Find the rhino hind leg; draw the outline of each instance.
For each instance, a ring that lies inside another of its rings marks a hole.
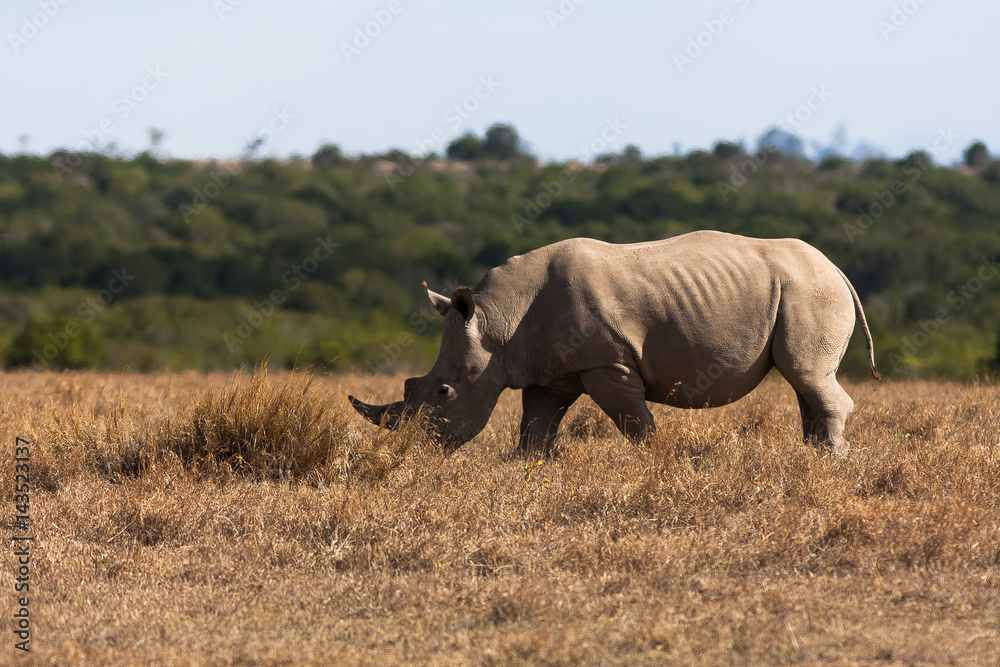
[[[641,440],[652,436],[656,430],[655,421],[645,401],[646,389],[641,377],[633,370],[623,366],[618,366],[611,368],[601,368],[587,371],[579,375],[586,392],[594,401],[612,420],[622,434],[632,441]]]
[[[854,406],[853,401],[837,381],[835,375],[831,373],[820,380],[813,382],[797,377],[786,378],[796,391],[802,415],[803,435],[806,442],[832,451],[839,456],[845,455],[850,447],[844,438],[845,423]]]
[[[800,409],[804,442],[809,445],[814,442],[816,437],[816,419],[811,408],[803,395],[796,390],[796,395]]]
[[[523,455],[536,454],[547,456],[552,455],[552,445],[559,426],[569,407],[579,398],[580,394],[558,392],[536,385],[531,385],[522,389],[522,418],[520,426],[520,439],[517,451]]]
[[[804,440],[838,455],[847,454],[848,446],[844,439],[845,423],[854,406],[853,401],[836,379],[836,372],[845,353],[855,325],[854,306],[850,290],[839,273],[817,267],[815,279],[801,284],[791,283],[783,286],[772,342],[772,358],[774,365],[796,392],[801,410]],[[833,290],[832,285],[844,285]]]

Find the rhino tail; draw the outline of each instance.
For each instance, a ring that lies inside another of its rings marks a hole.
[[[874,347],[872,338],[860,299],[853,286],[845,274],[838,268],[840,274],[848,287],[850,291],[854,302],[856,314],[860,322],[866,341],[868,353],[868,361],[873,377],[877,380],[881,380],[881,376],[878,371],[874,353]]]

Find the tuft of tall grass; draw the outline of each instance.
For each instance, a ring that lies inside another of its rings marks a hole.
[[[246,478],[257,481],[287,479],[317,483],[379,481],[401,466],[413,446],[428,444],[425,419],[420,415],[395,431],[378,430],[373,433],[360,431],[347,403],[329,387],[320,390],[314,373],[289,372],[276,379],[268,374],[266,366],[260,365],[249,375],[233,375],[222,387],[191,398],[183,409],[166,415],[122,396],[90,407],[75,399],[65,407],[50,406],[44,418],[31,421],[27,433],[36,445],[33,455],[33,483],[39,488],[53,492],[74,476],[94,474],[113,483],[179,467],[202,479]]]
[[[423,438],[422,422],[417,419],[394,432],[380,432],[368,440],[354,430],[346,407],[331,410],[332,395],[313,391],[315,375],[292,372],[281,382],[275,382],[269,377],[266,365],[258,365],[248,379],[237,378],[220,391],[210,391],[196,402],[189,417],[174,424],[169,437],[169,446],[188,467],[201,472],[218,471],[221,465],[235,473],[256,479],[307,478],[324,481],[382,478],[401,464],[408,450]]]

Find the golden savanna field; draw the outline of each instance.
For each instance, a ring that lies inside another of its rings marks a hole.
[[[318,664],[998,664],[1000,660],[1000,390],[995,385],[924,382],[844,383],[857,405],[846,432],[853,451],[841,460],[803,445],[795,394],[781,379],[769,379],[752,395],[727,408],[686,412],[652,405],[660,430],[651,443],[630,446],[586,398],[576,404],[564,423],[558,458],[539,462],[512,456],[520,410],[517,392],[506,393],[485,432],[454,455],[444,455],[415,429],[380,433],[349,409],[346,393],[383,403],[400,398],[403,378],[290,374],[160,374],[6,373],[2,391],[5,539],[13,538],[15,437],[31,441],[31,653],[14,650],[13,551],[5,549],[3,607],[6,629],[3,664]]]

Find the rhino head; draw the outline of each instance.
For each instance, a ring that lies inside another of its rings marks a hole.
[[[486,426],[504,386],[502,367],[493,340],[486,332],[486,317],[482,308],[478,308],[471,287],[458,287],[450,298],[431,291],[425,282],[423,286],[432,304],[445,319],[438,359],[427,376],[405,379],[403,400],[384,405],[369,405],[349,395],[353,407],[367,420],[382,427],[396,429],[421,410],[438,442],[453,450],[470,440]]]

